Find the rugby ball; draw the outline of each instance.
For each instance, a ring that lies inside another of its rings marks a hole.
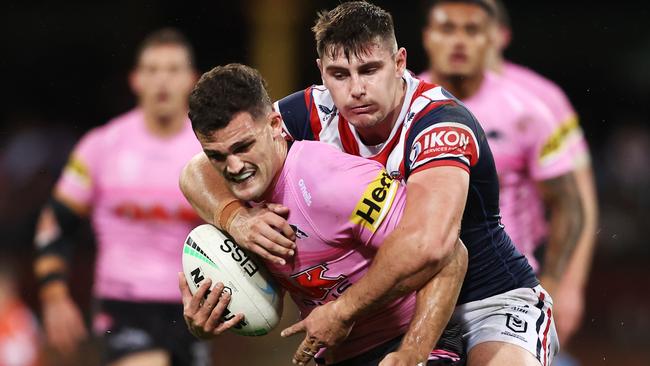
[[[265,335],[278,324],[282,311],[282,299],[279,291],[271,277],[259,259],[254,257],[238,245],[229,237],[212,225],[204,224],[193,229],[187,237],[183,246],[182,259],[183,271],[191,292],[195,294],[202,282],[209,277],[212,281],[212,288],[218,282],[222,282],[225,287],[224,291],[228,291],[231,295],[231,299],[224,316],[227,321],[239,313],[244,313],[244,320],[231,329],[234,333],[247,336],[256,336]]]

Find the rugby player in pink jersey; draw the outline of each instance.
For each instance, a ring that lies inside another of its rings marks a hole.
[[[287,220],[297,234],[295,255],[283,265],[268,260],[266,266],[284,289],[288,291],[300,309],[301,317],[306,317],[316,307],[334,300],[365,274],[380,245],[395,228],[401,218],[406,200],[405,187],[391,178],[380,163],[344,153],[327,144],[310,141],[287,142],[284,137],[282,116],[273,110],[261,76],[257,71],[244,65],[231,64],[215,68],[202,76],[190,97],[190,117],[197,136],[216,171],[223,175],[229,189],[237,198],[255,205],[266,203],[280,204],[290,209]],[[322,353],[317,362],[330,365],[377,365],[384,356],[398,347],[415,312],[415,294],[411,292],[375,309],[356,322],[345,342]],[[220,311],[214,312],[207,320],[206,313],[198,314],[198,300],[202,299],[209,284],[203,285],[193,300],[184,277],[181,273],[180,284],[186,306],[187,320],[200,337],[209,336],[215,325],[219,328],[217,334],[233,325],[232,319],[219,326]],[[421,338],[425,347],[418,360],[434,365],[455,365],[460,359],[460,338],[455,347],[431,351],[436,341],[428,334],[411,334],[407,338]],[[453,302],[460,290],[460,285],[466,269],[466,249],[459,243],[451,265],[445,269],[444,275],[450,277],[443,286],[454,295],[449,298]],[[222,288],[220,283],[205,302],[216,302]]]
[[[502,220],[513,240],[537,270],[544,286],[553,295],[555,315],[561,344],[566,344],[579,325],[583,310],[585,289],[595,240],[597,205],[588,149],[578,122],[577,116],[568,99],[557,85],[528,69],[503,60],[502,53],[510,40],[510,30],[504,6],[500,1],[436,1],[428,10],[428,23],[423,33],[423,42],[430,58],[430,70],[420,75],[423,79],[439,83],[458,96],[482,123],[494,154],[500,179]],[[546,210],[550,213],[548,222],[545,217]]]
[[[164,29],[153,33],[144,40],[137,53],[136,64],[130,76],[130,84],[139,101],[136,108],[85,134],[75,148],[54,190],[51,200],[42,211],[35,238],[38,254],[34,269],[39,282],[44,325],[49,342],[64,355],[72,353],[87,334],[79,309],[70,296],[66,277],[77,275],[69,272],[67,263],[75,230],[82,218],[89,216],[96,236],[97,253],[93,291],[97,311],[93,323],[94,332],[102,338],[103,363],[111,365],[190,365],[207,364],[207,349],[187,331],[181,315],[182,309],[175,276],[180,266],[178,254],[187,232],[199,222],[199,218],[187,203],[178,187],[178,176],[185,162],[200,149],[187,118],[187,98],[196,80],[192,47],[183,35],[172,29]]]
[[[399,224],[380,247],[366,275],[353,284],[336,300],[315,308],[303,321],[283,331],[284,337],[303,331],[307,334],[294,357],[298,358],[318,347],[335,345],[345,339],[354,321],[407,290],[419,289],[417,300],[432,298],[421,294],[431,291],[431,283],[448,263],[459,235],[468,250],[468,268],[455,309],[447,309],[448,302],[432,303],[421,307],[436,324],[445,324],[445,315],[453,311],[453,320],[461,325],[470,365],[548,365],[557,349],[557,339],[552,319],[551,300],[539,283],[525,257],[519,253],[500,223],[497,174],[491,152],[480,124],[459,101],[441,87],[414,78],[406,69],[406,49],[398,47],[390,15],[382,9],[366,2],[347,2],[319,15],[314,30],[319,58],[317,62],[324,84],[307,88],[280,100],[273,107],[281,114],[285,134],[296,140],[321,140],[345,152],[381,162],[391,176],[405,182],[408,193],[403,215]],[[197,155],[188,165],[180,179],[184,193],[203,217],[229,232],[241,245],[268,260],[283,265],[293,256],[295,234],[286,221],[274,213],[288,213],[287,207],[268,210],[247,208],[228,191],[222,177],[215,171],[207,155]],[[409,345],[403,343],[398,352],[385,358],[391,364],[414,364]],[[258,176],[256,168],[244,164],[241,179],[254,182]],[[445,299],[450,294],[439,288],[436,298]],[[427,332],[441,333],[437,326],[428,325]]]

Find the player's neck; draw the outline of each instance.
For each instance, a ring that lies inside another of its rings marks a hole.
[[[404,103],[406,94],[406,87],[407,89],[406,81],[402,79],[400,88],[396,91],[393,105],[389,112],[384,119],[384,120],[373,126],[365,128],[357,128],[356,130],[362,143],[368,146],[373,146],[378,145],[387,141],[398,119]]]
[[[484,79],[484,73],[482,72],[475,75],[468,76],[448,75],[444,75],[436,74],[433,70],[431,72],[432,81],[440,85],[451,93],[457,98],[461,100],[464,100],[471,97],[477,93]]]
[[[157,137],[164,138],[168,138],[176,135],[182,131],[187,120],[187,111],[183,110],[172,114],[165,115],[161,115],[153,113],[144,109],[144,119],[148,132]]]

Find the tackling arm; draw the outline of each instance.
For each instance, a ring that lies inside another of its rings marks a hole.
[[[421,288],[429,279],[437,274],[449,261],[458,243],[461,221],[466,201],[469,182],[469,176],[467,172],[456,167],[446,167],[442,166],[428,169],[412,175],[407,184],[407,199],[404,214],[396,229],[391,233],[379,250],[367,274],[359,281],[345,292],[337,302],[345,318],[355,319],[397,297]]]

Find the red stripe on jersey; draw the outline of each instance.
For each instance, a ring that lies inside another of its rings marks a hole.
[[[431,168],[445,166],[452,166],[460,168],[464,170],[469,174],[470,171],[468,166],[463,163],[454,160],[450,160],[446,159],[447,160],[434,160],[426,163],[418,167],[411,172],[410,176],[418,172],[430,169]]]
[[[548,365],[547,364],[547,360],[548,352],[547,348],[548,334],[550,328],[552,316],[552,313],[550,308],[548,308],[547,311],[547,323],[546,328],[544,332],[543,339],[542,347],[544,351],[544,366]]]
[[[322,129],[322,124],[321,126],[320,118],[317,107],[313,99],[312,94],[313,87],[308,87],[310,88],[305,89],[304,93],[305,101],[307,108],[310,112],[309,118],[311,127],[315,141],[319,141],[320,140],[319,136]]]
[[[358,144],[354,136],[346,119],[339,113],[338,129],[343,148],[346,153],[358,156],[360,155],[360,152]]]

